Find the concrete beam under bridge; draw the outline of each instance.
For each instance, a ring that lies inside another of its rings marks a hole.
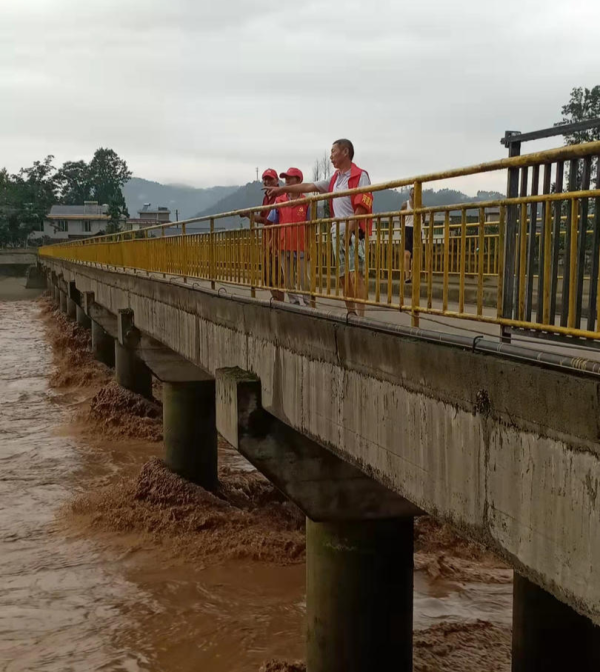
[[[129,350],[148,367],[154,376],[162,382],[180,382],[207,381],[214,380],[212,376],[158,341],[137,329],[134,323],[134,313],[130,310],[120,310],[117,315],[107,310],[94,301],[94,292],[85,292],[83,302],[85,311],[110,337],[114,339],[123,347]]]
[[[392,668],[400,672],[410,672],[412,668],[413,541],[413,515],[420,513],[418,509],[359,470],[262,409],[260,381],[254,376],[237,368],[217,370],[217,427],[221,434],[307,515],[307,672],[367,672]]]
[[[217,390],[217,430],[230,443],[313,521],[350,521],[404,517],[423,513],[405,499],[382,485],[358,469],[284,423],[263,409],[261,401],[261,384],[257,377],[240,369],[221,369],[216,372]]]
[[[201,381],[210,381],[214,380],[213,376],[181,356],[155,339],[148,336],[135,327],[133,311],[129,309],[119,310],[117,317],[117,332],[116,337],[120,345],[133,351],[138,358],[150,369],[157,379],[163,382],[179,383]]]

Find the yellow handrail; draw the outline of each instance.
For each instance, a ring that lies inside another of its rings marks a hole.
[[[43,247],[39,255],[73,262],[139,270],[158,274],[205,280],[214,288],[218,282],[248,287],[254,296],[257,289],[286,290],[296,294],[347,300],[348,307],[361,312],[365,306],[383,306],[409,313],[415,326],[421,314],[443,315],[572,336],[600,339],[595,323],[587,325],[576,293],[596,296],[597,274],[592,278],[592,269],[599,267],[590,255],[599,253],[600,214],[581,208],[584,203],[600,204],[600,188],[437,206],[422,206],[420,199],[423,183],[454,177],[600,155],[600,141],[373,185],[334,194],[311,196],[294,202],[311,204],[308,222],[260,227],[254,225],[254,215],[266,208],[261,206],[108,235]],[[413,252],[407,257],[408,233],[407,210],[344,218],[317,218],[316,203],[325,199],[410,185],[415,188]],[[517,280],[513,315],[507,315],[501,310],[505,273]],[[216,220],[242,214],[250,215],[250,228],[215,230]],[[504,238],[509,235],[508,213],[513,213],[517,226],[513,230],[515,258],[506,259]],[[549,310],[550,298],[567,306],[568,321],[555,325],[555,308]],[[543,275],[544,314],[536,315],[537,290]],[[367,223],[364,237],[352,232],[362,221],[375,219],[377,226],[372,233]],[[210,231],[191,232],[189,224],[209,221]],[[542,203],[543,216],[531,221],[530,205]],[[570,233],[569,251],[564,249],[565,224]],[[172,227],[182,227],[182,234],[166,235]],[[569,202],[569,222],[560,207]],[[459,213],[460,223],[451,223],[451,212]],[[562,269],[568,266],[568,278],[563,278]],[[289,202],[268,207],[290,206]],[[437,213],[444,221],[435,223]]]

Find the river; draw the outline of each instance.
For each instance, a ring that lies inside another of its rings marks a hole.
[[[91,501],[86,520],[101,520],[110,497],[127,499],[127,479],[135,479],[148,460],[161,454],[161,443],[88,431],[77,417],[95,392],[92,385],[50,387],[58,361],[49,343],[39,301],[0,302],[0,575],[0,669],[7,672],[80,670],[256,672],[265,661],[273,659],[303,659],[304,566],[301,561],[278,562],[235,559],[234,554],[210,553],[205,541],[201,554],[196,540],[179,537],[176,543],[139,532],[129,518],[127,525],[84,525],[80,518],[64,515],[74,500]],[[492,660],[500,645],[504,652],[491,669],[505,671],[512,588],[507,580],[484,583],[463,576],[458,580],[421,571],[415,573],[415,628],[420,632],[415,655],[452,657],[442,645],[454,640],[457,647],[471,647],[478,618],[487,629],[475,656],[465,650],[456,658],[465,664],[442,669],[476,669],[477,660]],[[244,466],[228,451],[223,455],[233,471]],[[212,538],[212,543],[229,543],[227,534]],[[270,548],[277,545],[274,536],[264,536]],[[277,534],[277,526],[268,521],[269,535]],[[437,630],[450,624],[452,632]],[[104,499],[93,499],[101,491]]]

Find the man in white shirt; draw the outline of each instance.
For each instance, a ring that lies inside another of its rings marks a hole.
[[[338,266],[340,285],[345,288],[345,276],[348,272],[348,287],[346,295],[346,303],[348,310],[364,317],[365,303],[354,304],[353,298],[367,299],[364,274],[365,256],[365,230],[372,227],[372,220],[343,220],[339,222],[339,246],[336,233],[337,227],[335,221],[331,227],[331,239],[335,260]],[[333,193],[371,185],[369,174],[353,163],[354,147],[348,139],[341,139],[334,142],[331,149],[330,159],[336,171],[330,180],[325,180],[314,183],[304,183],[273,188],[268,190],[269,196],[277,196],[283,193],[298,194],[315,192],[326,193]],[[331,199],[332,217],[338,219],[372,213],[373,197],[369,192],[352,196],[347,196]],[[348,259],[346,259],[346,237],[348,237]],[[358,255],[358,269],[355,268]]]
[[[405,229],[404,252],[405,261],[404,266],[405,281],[409,284],[412,280],[412,264],[413,246],[414,216],[411,214],[405,216]],[[414,187],[411,187],[409,193],[409,200],[404,202],[401,207],[402,211],[412,212],[414,208]]]

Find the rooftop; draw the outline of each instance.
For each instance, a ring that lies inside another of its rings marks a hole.
[[[53,205],[48,216],[49,219],[60,218],[70,218],[74,217],[81,218],[87,218],[108,219],[108,205],[100,205],[95,202],[87,202],[82,205]]]
[[[154,214],[165,213],[170,214],[171,210],[167,207],[161,206],[156,207],[158,208],[153,208],[150,203],[145,203],[141,209],[137,211],[139,215],[150,214]]]

